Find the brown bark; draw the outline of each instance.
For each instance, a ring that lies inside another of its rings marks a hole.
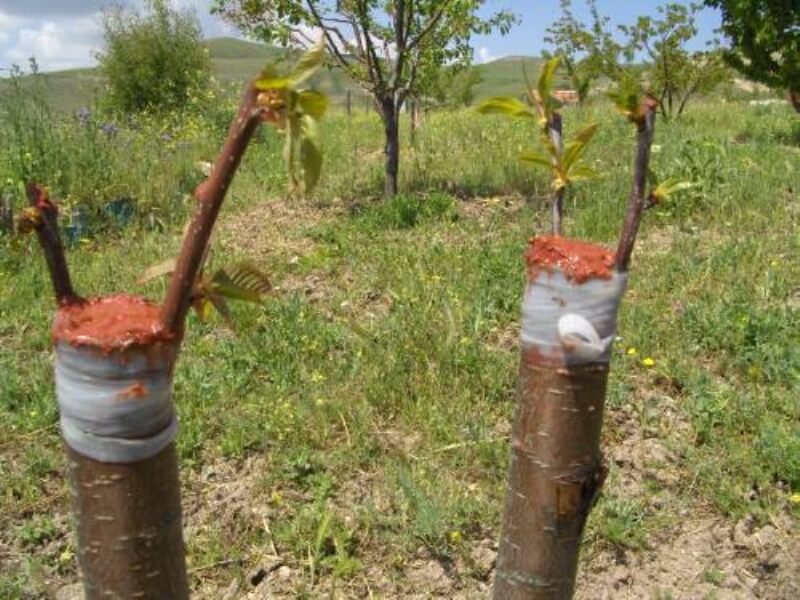
[[[385,140],[384,154],[385,158],[385,170],[384,193],[385,199],[392,199],[397,195],[398,189],[399,157],[399,110],[394,97],[381,98],[379,105],[382,119],[384,124]]]
[[[512,432],[511,453],[503,530],[499,550],[493,597],[498,600],[571,598],[574,588],[580,542],[586,519],[602,486],[606,473],[599,446],[608,371],[606,363],[569,367],[541,362],[534,348],[523,350],[520,371],[518,405]]]
[[[180,600],[189,598],[181,524],[180,490],[175,445],[171,444],[155,456],[134,464],[116,464],[102,463],[79,454],[67,446],[71,494],[77,526],[78,556],[87,600],[111,598],[163,599]]]
[[[246,89],[237,114],[230,127],[222,149],[215,161],[209,178],[198,186],[195,192],[197,205],[184,240],[161,312],[162,325],[167,332],[178,334],[182,332],[195,282],[217,217],[227,191],[250,141],[262,119],[262,111],[258,106],[258,90],[251,84]]]
[[[789,99],[794,108],[796,112],[800,113],[800,91],[790,90],[789,93]]]
[[[627,272],[630,263],[643,213],[646,207],[647,179],[652,145],[654,137],[656,100],[648,96],[642,103],[642,118],[637,123],[637,148],[634,165],[634,176],[628,203],[626,215],[616,254],[616,269],[620,272]]]
[[[552,196],[551,213],[551,231],[553,235],[562,235],[563,219],[565,189],[563,187],[554,191]],[[563,139],[562,135],[563,121],[561,114],[557,112],[554,112],[548,124],[548,135],[559,156],[563,155]],[[555,162],[555,157],[552,162]]]
[[[73,288],[68,267],[58,229],[58,211],[56,205],[51,202],[45,189],[34,183],[27,183],[26,191],[31,208],[37,211],[40,217],[39,221],[33,225],[44,254],[57,302],[60,305],[80,300]]]

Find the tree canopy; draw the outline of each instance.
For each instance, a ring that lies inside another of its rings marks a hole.
[[[800,3],[796,0],[706,0],[704,4],[721,9],[722,15],[722,32],[731,40],[731,49],[724,54],[728,63],[750,79],[778,89],[788,89],[795,108],[800,113]]]
[[[215,0],[214,11],[252,37],[271,43],[308,45],[318,36],[322,36],[334,63],[373,97],[384,123],[386,138],[386,196],[393,196],[397,191],[398,149],[397,123],[403,102],[410,97],[426,95],[425,86],[436,79],[435,73],[446,64],[451,68],[468,65],[473,57],[469,40],[473,34],[486,34],[498,28],[504,34],[516,20],[509,10],[499,10],[484,17],[478,13],[486,0]]]

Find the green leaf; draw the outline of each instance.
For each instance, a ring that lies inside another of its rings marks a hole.
[[[325,59],[325,42],[322,36],[317,43],[303,54],[298,61],[294,69],[288,76],[291,85],[296,86],[311,77],[322,65]]]
[[[298,94],[297,102],[303,113],[316,120],[320,120],[324,115],[329,105],[329,100],[327,96],[314,90],[303,90]]]
[[[235,330],[235,326],[229,306],[226,300],[222,296],[215,294],[209,294],[208,300],[221,316],[231,330]]]
[[[569,181],[577,181],[593,179],[599,177],[599,173],[594,169],[590,167],[583,165],[578,165],[572,169],[569,175]]]
[[[669,178],[660,183],[650,192],[650,196],[656,199],[656,201],[662,201],[667,199],[674,193],[694,187],[692,183],[680,180],[673,177],[674,178]]]
[[[477,110],[482,114],[501,114],[513,117],[532,118],[536,116],[529,106],[517,99],[510,97],[493,97],[483,101],[478,105]]]
[[[303,122],[303,136],[300,148],[300,160],[303,171],[304,183],[304,190],[307,194],[314,188],[320,179],[323,161],[323,156],[319,145],[316,125],[310,117],[304,117]]]
[[[150,267],[141,275],[137,283],[141,285],[148,282],[163,276],[169,275],[173,273],[176,267],[177,260],[176,258],[172,258]]]
[[[589,142],[595,133],[598,127],[598,123],[591,123],[582,129],[565,147],[561,162],[564,169],[568,170],[576,164],[585,151]]]
[[[289,87],[291,83],[290,77],[278,74],[273,65],[267,65],[262,70],[258,78],[254,83],[255,88],[262,91],[269,90],[276,90],[285,89]]]
[[[548,156],[546,154],[535,151],[526,151],[519,155],[519,159],[523,161],[532,163],[549,168],[553,168],[552,159]]]
[[[248,262],[243,262],[218,270],[211,279],[209,297],[216,295],[221,297],[257,303],[262,301],[264,296],[272,290],[271,284],[266,274]]]
[[[552,89],[556,71],[561,63],[561,56],[556,56],[547,61],[543,66],[537,85],[537,90],[542,102],[548,102],[552,95]]]

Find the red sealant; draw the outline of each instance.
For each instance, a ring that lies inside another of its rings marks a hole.
[[[579,284],[591,279],[610,279],[613,273],[615,258],[614,253],[604,247],[594,244],[577,240],[572,240],[553,235],[536,237],[531,239],[525,255],[529,279],[534,280],[542,270],[551,273],[557,269],[564,273],[567,279]]]
[[[171,338],[163,330],[160,320],[160,307],[146,299],[131,295],[122,294],[112,296],[95,298],[62,306],[58,311],[53,326],[53,338],[55,342],[64,342],[77,346],[89,346],[97,348],[106,353],[134,346],[148,346],[160,341],[165,341]]]

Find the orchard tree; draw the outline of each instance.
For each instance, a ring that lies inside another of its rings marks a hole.
[[[186,103],[192,92],[203,86],[210,77],[210,60],[203,42],[201,28],[195,14],[189,11],[173,9],[169,0],[146,0],[144,13],[129,12],[119,5],[106,11],[103,21],[105,49],[98,57],[101,68],[108,81],[108,101],[113,109],[125,112],[149,109],[157,110],[179,108]]]
[[[561,0],[562,16],[548,28],[546,40],[552,48],[552,53],[562,57],[562,63],[580,95],[584,98],[594,80],[605,77],[626,88],[633,79],[644,79],[648,90],[657,101],[659,111],[666,121],[678,117],[684,112],[687,105],[697,95],[709,92],[729,77],[729,73],[722,60],[722,55],[715,41],[709,51],[691,52],[687,45],[698,35],[697,15],[702,5],[670,3],[657,8],[657,16],[641,16],[631,25],[621,25],[617,27],[622,36],[614,35],[609,25],[609,18],[599,13],[593,0],[586,1],[592,21],[589,26],[575,17],[570,0]]]
[[[557,56],[561,57],[561,63],[579,96],[579,103],[584,103],[594,82],[604,75],[615,77],[621,68],[623,46],[615,40],[608,28],[609,18],[600,14],[594,0],[585,0],[592,20],[589,25],[578,19],[573,12],[571,0],[561,0],[561,17],[547,28],[545,41],[551,48],[544,53],[546,57]]]
[[[790,99],[796,111],[800,113],[800,4],[795,0],[706,0],[705,5],[721,9],[722,15],[722,31],[731,41],[732,48],[725,52],[725,58],[730,65],[749,78],[778,89],[788,89]]]
[[[716,47],[704,52],[690,52],[686,45],[698,35],[696,17],[702,6],[693,2],[688,5],[670,3],[657,7],[658,17],[640,16],[634,25],[620,27],[621,31],[627,35],[629,52],[644,52],[648,60],[647,75],[649,86],[659,105],[659,110],[667,121],[683,113],[688,102],[697,95],[711,91],[728,78],[729,74],[722,60],[721,51]]]
[[[390,198],[397,194],[399,165],[399,115],[405,100],[423,95],[421,83],[431,80],[430,73],[446,65],[469,65],[472,55],[470,39],[473,34],[486,34],[497,29],[504,35],[516,21],[511,11],[500,10],[485,18],[477,14],[485,0],[232,0],[215,0],[214,11],[249,35],[267,42],[283,44],[309,43],[315,35],[322,35],[334,63],[372,97],[383,122],[385,137],[385,197]]]

